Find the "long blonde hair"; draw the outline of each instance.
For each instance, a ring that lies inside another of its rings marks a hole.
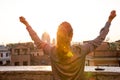
[[[70,49],[70,45],[72,38],[73,34],[73,30],[70,24],[71,23],[69,23],[65,21],[66,22],[63,22],[59,25],[57,33],[57,45],[56,43],[57,47],[57,50],[59,54],[59,56],[62,56],[63,58],[64,54],[62,53],[67,53]]]

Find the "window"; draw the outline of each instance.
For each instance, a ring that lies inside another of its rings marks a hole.
[[[19,62],[15,62],[14,64],[15,66],[19,66]]]
[[[9,53],[6,53],[6,57],[10,56],[9,55]]]
[[[15,54],[20,55],[20,50],[18,49],[16,49],[14,50]]]
[[[2,63],[4,62],[0,61],[0,65],[4,64]]]
[[[0,53],[0,57],[3,57],[3,53]]]
[[[6,63],[8,66],[10,64],[10,60],[7,60]]]
[[[23,61],[23,65],[28,65],[28,62],[27,61]]]
[[[27,49],[22,49],[23,54],[27,55],[25,54],[27,54]]]

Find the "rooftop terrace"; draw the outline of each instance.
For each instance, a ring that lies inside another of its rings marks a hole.
[[[51,66],[0,66],[0,80],[52,80]],[[95,68],[99,68],[96,66],[85,66],[85,71],[86,75],[88,78],[88,80],[120,80],[120,67],[99,67],[100,68],[105,70],[95,70]]]

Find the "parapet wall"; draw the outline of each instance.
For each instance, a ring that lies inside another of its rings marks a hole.
[[[1,66],[0,69],[0,80],[52,80],[51,66]],[[88,79],[89,80],[120,80],[120,67],[101,67],[103,68],[106,70],[98,71],[93,70],[97,67],[93,66],[92,67],[90,66],[86,66],[85,69],[86,76]]]

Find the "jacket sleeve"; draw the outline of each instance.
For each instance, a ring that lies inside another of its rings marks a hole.
[[[33,30],[31,26],[27,26],[27,28],[26,28],[29,33],[29,34],[31,38],[34,42],[37,47],[37,48],[42,49],[40,48],[44,48],[47,43],[43,42],[38,36],[36,32]]]
[[[100,32],[99,36],[97,36],[94,40],[88,41],[88,42],[83,44],[81,47],[82,54],[83,53],[88,54],[89,53],[96,49],[97,47],[101,45],[101,44],[104,40],[105,39],[107,34],[108,34],[109,30],[109,28],[111,24],[110,22],[106,22],[105,26],[100,30]]]
[[[28,31],[31,38],[34,42],[38,49],[43,49],[44,54],[50,55],[48,54],[50,54],[51,46],[47,43],[43,41],[38,37],[37,33],[33,30],[31,26],[27,26],[27,28],[26,28]]]

